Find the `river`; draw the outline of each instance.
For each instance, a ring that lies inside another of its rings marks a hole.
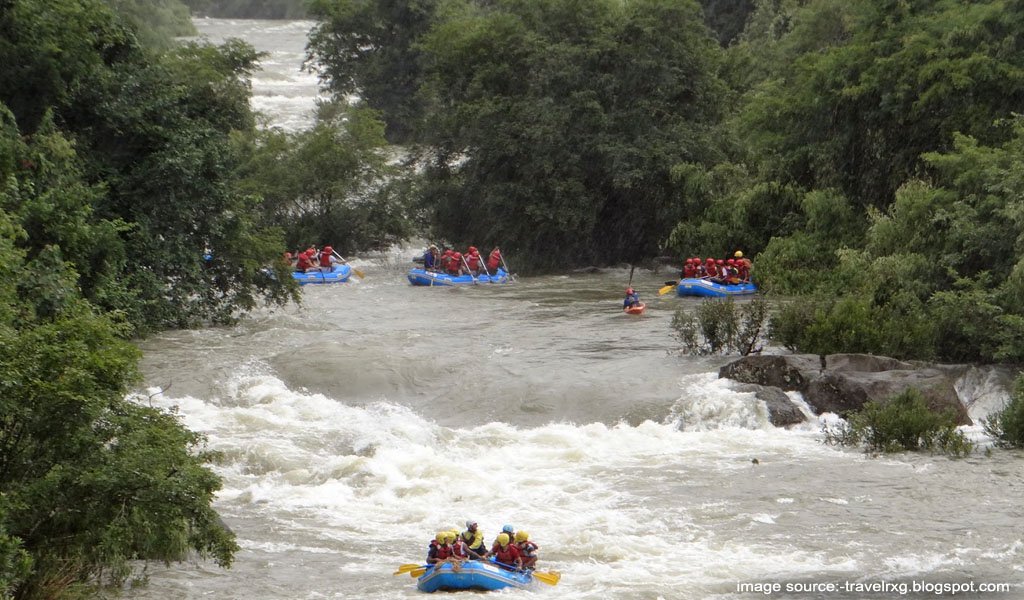
[[[715,375],[725,359],[680,355],[669,325],[676,308],[697,302],[655,293],[673,273],[637,271],[632,279],[649,308],[641,318],[622,314],[620,301],[630,270],[519,279],[515,284],[454,289],[412,287],[404,279],[413,248],[388,254],[352,260],[367,276],[341,285],[306,286],[302,305],[260,312],[235,327],[169,332],[142,342],[146,402],[177,410],[185,425],[208,436],[209,447],[223,454],[215,468],[225,481],[215,505],[242,546],[230,571],[203,561],[148,568],[149,586],[131,590],[130,597],[149,599],[389,599],[421,597],[411,577],[391,575],[399,564],[421,562],[433,533],[477,519],[490,542],[506,522],[527,531],[541,547],[540,569],[561,571],[559,585],[498,592],[495,597],[639,600],[774,598],[863,599],[951,595],[952,585],[975,586],[969,598],[1024,598],[1023,454],[999,449],[960,460],[915,453],[875,457],[822,445],[819,418],[789,430],[771,427],[763,404]],[[282,82],[296,76],[306,22],[202,20],[196,23],[210,38],[243,37],[260,49],[278,52],[254,81],[257,105],[279,123],[301,127],[313,101]],[[294,101],[270,103],[261,82]],[[983,584],[1012,584],[1007,593],[982,593]]]

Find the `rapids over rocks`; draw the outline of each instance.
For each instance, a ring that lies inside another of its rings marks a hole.
[[[129,591],[130,597],[152,600],[391,599],[423,597],[409,576],[391,576],[398,564],[422,561],[434,533],[477,519],[489,543],[506,522],[526,531],[540,546],[540,568],[561,571],[559,585],[497,592],[500,597],[635,600],[773,598],[896,598],[893,593],[820,592],[824,584],[1013,583],[1024,581],[1024,476],[1021,453],[1001,450],[960,460],[913,454],[874,457],[822,445],[818,417],[791,430],[771,427],[764,404],[715,375],[727,359],[680,356],[669,325],[676,306],[701,302],[655,292],[677,273],[636,271],[632,284],[648,307],[642,319],[622,313],[622,299],[629,270],[523,279],[506,287],[414,288],[405,279],[415,247],[390,257],[352,262],[368,276],[339,286],[305,286],[303,305],[257,314],[235,327],[166,333],[142,342],[146,396],[141,401],[177,410],[185,425],[208,436],[210,448],[223,454],[215,468],[225,481],[216,506],[242,546],[230,571],[205,563],[149,567],[149,586]],[[205,20],[197,23],[204,32],[245,37],[259,49],[310,24]],[[257,75],[254,88],[275,80],[286,98],[288,73]],[[776,583],[798,585],[794,594],[741,591]],[[971,597],[1020,598],[1024,588],[1007,593]],[[297,109],[282,120],[301,119]]]

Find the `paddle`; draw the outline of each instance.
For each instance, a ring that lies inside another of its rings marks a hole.
[[[514,281],[515,279],[508,267],[503,255],[499,254],[499,257],[501,261],[501,263],[505,270],[507,274],[509,279]]]
[[[422,565],[410,563],[400,565],[393,575],[398,575],[422,568],[426,568],[428,565]]]
[[[479,284],[477,277],[473,276],[473,275],[465,256],[461,257],[462,264],[465,268],[467,273],[472,279],[474,284]]]
[[[558,571],[541,572],[533,571],[532,576],[546,584],[554,586],[559,582],[561,576]],[[493,560],[494,564],[500,565],[511,569],[516,570],[515,566],[500,562],[496,560]]]
[[[365,274],[359,269],[353,267],[352,270],[353,273],[360,278],[365,278]],[[332,254],[340,260],[341,260],[343,264],[347,264],[349,262],[341,256],[337,252],[332,249]]]

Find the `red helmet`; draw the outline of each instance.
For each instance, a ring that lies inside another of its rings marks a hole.
[[[333,250],[331,246],[326,246],[323,248],[323,252],[330,254],[334,251]]]
[[[730,258],[726,260],[726,264],[729,265],[735,265],[735,260]]]
[[[454,252],[453,257],[457,259],[461,258],[462,256],[463,255],[459,252]]]
[[[626,293],[628,294],[632,294],[634,293],[634,289],[630,287],[626,289]]]
[[[453,253],[452,249],[448,248],[444,250],[444,255],[449,256],[451,256]]]
[[[724,260],[722,259],[718,259],[716,262],[717,265],[724,265]]]
[[[469,253],[474,253],[478,252],[478,249],[474,246],[470,246],[468,249]]]
[[[687,258],[685,262],[685,264],[691,264],[693,263],[693,259],[691,258]]]
[[[715,259],[709,257],[706,259],[706,263],[713,264],[715,263]]]

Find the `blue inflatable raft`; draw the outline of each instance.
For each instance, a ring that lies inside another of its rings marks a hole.
[[[417,589],[424,592],[467,590],[497,590],[509,587],[521,588],[529,586],[534,579],[530,571],[520,572],[507,570],[492,563],[473,560],[463,563],[457,571],[452,564],[446,563],[427,569],[417,582]]]
[[[454,276],[444,273],[429,271],[419,268],[412,268],[408,274],[408,279],[413,286],[461,286],[494,283],[507,283],[511,280],[507,272],[501,268],[489,275],[481,273],[481,275],[475,277],[471,275]]]
[[[323,272],[319,270],[311,270],[305,273],[299,272],[293,272],[293,277],[300,285],[313,284],[319,284],[342,283],[348,281],[352,273],[352,267],[346,264],[337,264],[332,267],[332,272]]]
[[[678,296],[723,297],[727,297],[753,294],[757,292],[757,287],[753,283],[725,284],[716,283],[705,279],[687,278],[680,281],[677,287],[677,292]]]

